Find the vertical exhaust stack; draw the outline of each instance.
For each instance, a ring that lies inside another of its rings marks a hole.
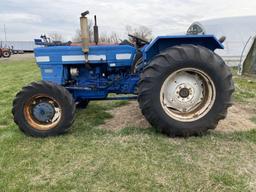
[[[96,15],[94,15],[94,19],[95,23],[94,28],[94,41],[96,45],[98,45],[99,39],[99,32],[97,24],[97,19]]]
[[[81,35],[82,45],[82,49],[85,55],[86,61],[88,61],[89,44],[89,35],[88,18],[85,16],[89,14],[89,11],[84,11],[86,12],[81,13],[80,21]]]

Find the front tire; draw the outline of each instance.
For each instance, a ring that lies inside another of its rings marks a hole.
[[[65,132],[69,129],[72,124],[74,120],[75,108],[75,104],[72,95],[63,87],[49,82],[43,81],[35,82],[23,88],[16,96],[13,102],[12,114],[15,122],[24,133],[31,136],[38,137],[56,136]]]
[[[76,104],[76,108],[79,109],[86,109],[90,101],[88,100],[80,100],[82,101],[78,101]]]
[[[209,129],[214,129],[220,120],[226,118],[227,110],[231,105],[231,96],[234,90],[234,86],[230,69],[226,66],[223,60],[213,52],[203,47],[188,45],[171,47],[155,57],[144,70],[141,76],[141,80],[139,86],[139,95],[138,99],[142,112],[151,125],[161,132],[171,136],[185,136],[200,135],[204,133]]]

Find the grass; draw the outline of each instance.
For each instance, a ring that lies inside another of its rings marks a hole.
[[[152,128],[146,129],[141,129],[130,127],[114,132],[97,128],[106,119],[112,117],[106,110],[125,104],[121,102],[91,102],[88,109],[77,111],[76,120],[70,132],[62,136],[42,139],[28,137],[21,133],[12,120],[11,111],[12,100],[16,93],[21,87],[30,82],[40,79],[39,71],[33,60],[13,61],[0,61],[0,191],[169,191],[256,191],[256,131],[236,133],[222,133],[212,132],[202,137],[181,138],[171,139],[155,132]],[[236,76],[235,78],[237,91],[235,95],[235,101],[250,103],[255,106],[256,87],[255,82],[248,78],[243,78]]]
[[[241,102],[245,102],[256,103],[256,99],[255,101],[256,95],[256,81],[255,77],[242,76],[234,75],[234,79],[236,83],[235,85],[236,91],[234,95],[235,100]]]
[[[250,120],[256,124],[256,116],[253,116]]]

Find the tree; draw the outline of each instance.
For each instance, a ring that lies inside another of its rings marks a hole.
[[[50,39],[53,41],[63,41],[63,39],[62,35],[56,32],[52,32],[54,33],[49,34]]]
[[[119,43],[119,37],[117,33],[113,32],[110,35],[104,32],[102,32],[99,36],[99,43],[108,44],[115,44]],[[89,35],[90,43],[93,43],[94,41],[94,35],[93,24],[92,20],[89,20],[88,25],[89,31]],[[81,42],[81,30],[79,29],[77,29],[75,33],[75,35],[72,39],[73,42]]]
[[[108,44],[115,44],[119,43],[119,38],[117,33],[113,32],[112,31],[111,35],[109,35],[105,33],[101,33],[99,40],[99,42],[105,44],[103,43]]]
[[[112,43],[117,44],[119,43],[119,37],[117,33],[113,32],[112,33],[110,37]]]
[[[81,40],[81,30],[79,29],[77,29],[75,33],[75,35],[72,39],[73,42],[80,42]]]
[[[89,31],[89,35],[90,43],[94,42],[93,35],[94,34],[93,29],[93,24],[92,20],[89,20],[88,25]],[[75,35],[72,39],[73,42],[81,42],[81,30],[79,29],[77,29]]]
[[[128,25],[127,27],[126,25],[126,30],[128,34],[131,34],[138,37],[146,40],[149,41],[152,39],[152,30],[149,28],[145,26],[143,26],[143,25],[136,28],[132,28],[134,27]]]

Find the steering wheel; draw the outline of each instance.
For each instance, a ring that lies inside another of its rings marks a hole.
[[[128,35],[128,36],[135,39],[136,41],[136,43],[141,43],[148,44],[151,43],[143,39],[133,35],[129,34]]]

